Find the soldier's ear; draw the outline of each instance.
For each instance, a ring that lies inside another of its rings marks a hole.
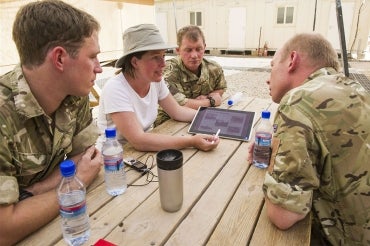
[[[52,63],[54,64],[55,68],[61,71],[65,70],[64,69],[65,59],[69,58],[69,56],[67,52],[64,48],[60,46],[56,46],[50,51],[48,53],[49,58],[52,59]]]
[[[294,51],[293,50],[290,54],[290,58],[289,69],[290,72],[295,71],[300,64],[301,60],[299,55],[298,52]]]

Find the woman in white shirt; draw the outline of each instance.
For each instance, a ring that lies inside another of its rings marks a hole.
[[[164,42],[156,26],[149,24],[141,24],[127,29],[123,35],[123,39],[124,55],[116,62],[116,67],[121,68],[121,72],[106,82],[102,91],[99,108],[98,125],[102,131],[108,127],[116,127],[118,132],[118,137],[120,141],[127,141],[136,149],[142,151],[158,151],[164,149],[171,148],[180,149],[190,147],[194,147],[204,151],[208,151],[214,149],[219,144],[219,138],[214,136],[206,135],[173,136],[148,132],[156,118],[158,110],[158,103],[174,120],[190,122],[195,115],[196,110],[179,105],[169,91],[162,77],[163,72],[165,65],[165,51],[170,48],[175,48]]]

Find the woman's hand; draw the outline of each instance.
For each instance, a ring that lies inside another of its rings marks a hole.
[[[219,137],[217,136],[208,135],[204,135],[198,134],[200,135],[194,135],[193,137],[194,143],[194,147],[201,150],[205,151],[209,151],[217,147],[220,141]]]

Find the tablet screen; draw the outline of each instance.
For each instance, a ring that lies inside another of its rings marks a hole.
[[[214,135],[220,128],[219,136],[221,137],[247,141],[250,139],[255,113],[255,112],[237,110],[216,108],[210,107],[200,107],[191,124],[188,131],[190,133],[198,133]]]

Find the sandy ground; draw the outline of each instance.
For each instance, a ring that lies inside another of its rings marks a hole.
[[[270,75],[268,71],[240,71],[240,72],[224,76],[227,82],[228,88],[226,92],[229,95],[233,95],[237,92],[242,92],[245,96],[264,98],[269,99],[270,97],[268,87],[266,82]]]
[[[268,87],[266,82],[270,75],[270,68],[263,66],[259,68],[242,68],[239,70],[225,69],[225,77],[227,81],[228,85],[228,90],[225,92],[232,95],[239,91],[248,96],[258,97],[267,99],[270,98]],[[370,81],[370,61],[349,61],[349,73],[361,73],[366,75]]]

